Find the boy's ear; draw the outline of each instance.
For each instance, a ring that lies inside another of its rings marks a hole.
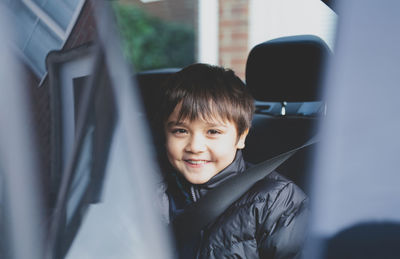
[[[249,129],[246,129],[241,135],[240,137],[239,135],[239,138],[236,147],[237,145],[237,149],[243,149],[245,146],[245,141],[247,136],[249,132]]]

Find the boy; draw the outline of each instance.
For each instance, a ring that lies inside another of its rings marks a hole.
[[[166,197],[169,217],[171,221],[190,204],[199,200],[209,191],[234,175],[244,172],[247,166],[242,157],[241,150],[245,145],[245,140],[250,128],[254,107],[254,100],[247,91],[243,82],[230,70],[204,64],[195,64],[185,68],[172,76],[165,85],[165,93],[161,109],[164,127],[166,154],[168,160]],[[194,243],[187,243],[187,246],[195,249],[181,249],[178,256],[185,258],[299,258],[305,232],[305,224],[308,212],[306,195],[292,182],[275,172],[273,172],[253,186],[226,211],[199,233],[199,239]]]

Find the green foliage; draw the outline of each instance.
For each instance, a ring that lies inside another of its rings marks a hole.
[[[148,15],[142,10],[132,5],[126,5],[114,3],[113,7],[116,14],[120,32],[123,38],[124,50],[125,55],[135,67],[136,71],[169,67],[183,67],[194,62],[194,30],[185,25],[163,21]]]

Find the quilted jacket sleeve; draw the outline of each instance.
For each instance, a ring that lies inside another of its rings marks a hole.
[[[291,182],[289,182],[276,192],[275,197],[269,197],[273,199],[265,206],[258,233],[258,246],[260,258],[289,259],[296,258],[300,258],[303,244],[305,240],[308,217],[309,212],[308,205],[308,199],[301,189]]]

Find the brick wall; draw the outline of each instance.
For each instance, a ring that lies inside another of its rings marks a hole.
[[[245,76],[245,66],[249,50],[248,49],[248,0],[219,0],[219,64],[234,70],[238,76],[244,80]]]
[[[77,21],[64,45],[63,50],[65,50],[73,48],[83,44],[87,42],[94,41],[96,38],[96,27],[94,13],[91,0],[86,0],[86,1],[82,9]]]

